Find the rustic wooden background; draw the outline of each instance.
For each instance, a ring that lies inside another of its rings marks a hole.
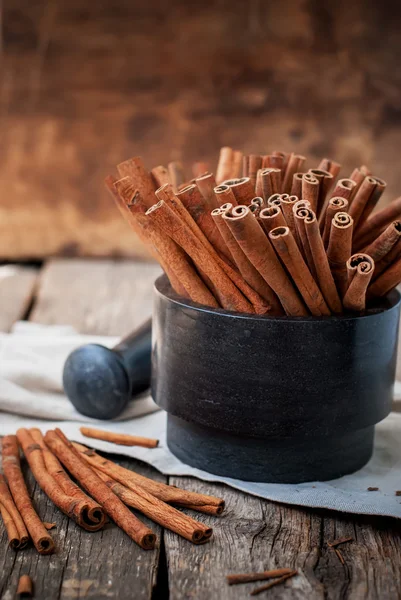
[[[366,162],[389,183],[388,199],[401,192],[401,170],[398,166],[401,141],[401,68],[400,3],[374,0],[279,0],[192,0],[133,2],[129,0],[3,0],[0,93],[0,259],[27,259],[53,255],[130,255],[143,252],[112,205],[101,181],[116,163],[134,154],[142,154],[149,167],[175,159],[216,159],[218,148],[226,144],[262,153],[274,147],[299,151],[316,160],[325,154],[336,158],[349,168]]]

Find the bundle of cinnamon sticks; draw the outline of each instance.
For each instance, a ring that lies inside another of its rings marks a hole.
[[[38,429],[19,429],[15,435],[5,436],[2,441],[2,463],[4,476],[0,474],[0,512],[8,537],[10,547],[16,550],[24,548],[30,539],[40,554],[52,554],[55,550],[55,544],[49,531],[54,525],[42,522],[34,507],[26,486],[20,462],[21,449],[39,486],[57,507],[87,531],[94,532],[102,529],[108,517],[112,520],[143,549],[154,549],[157,539],[152,530],[130,511],[132,507],[155,522],[196,544],[206,543],[213,534],[212,528],[177,510],[173,505],[216,516],[221,514],[224,509],[223,499],[192,492],[151,480],[102,457],[92,450],[79,444],[70,442],[60,430],[48,431],[44,437]]]
[[[199,304],[245,313],[255,313],[260,315],[319,316],[364,311],[375,304],[401,282],[401,196],[377,212],[373,212],[387,184],[372,174],[366,166],[357,167],[348,177],[340,178],[341,164],[325,157],[316,167],[307,168],[305,156],[277,151],[264,155],[247,155],[226,146],[221,150],[214,176],[206,163],[195,163],[190,177],[179,162],[146,170],[140,157],[134,157],[118,165],[118,177],[107,176],[106,184],[121,212],[161,265],[176,293]]]

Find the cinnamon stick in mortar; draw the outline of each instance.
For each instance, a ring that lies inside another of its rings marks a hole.
[[[130,177],[134,186],[137,191],[137,193],[146,206],[150,206],[154,204],[155,200],[155,186],[151,176],[144,166],[142,159],[139,157],[133,157],[119,164],[117,167],[120,177]]]
[[[55,549],[53,540],[49,533],[48,533],[33,507],[21,470],[17,440],[16,436],[12,435],[8,435],[3,438],[2,443],[2,460],[3,470],[6,478],[15,504],[38,552],[41,554],[49,554],[53,553]]]
[[[145,549],[149,550],[154,548],[156,540],[154,533],[132,514],[130,510],[124,505],[97,475],[80,457],[78,451],[77,453],[54,431],[48,431],[45,436],[45,442],[50,449],[91,496],[97,500],[103,507],[112,520],[122,529],[140,546]]]
[[[325,216],[325,221],[322,235],[324,246],[327,247],[329,240],[331,226],[332,220],[337,212],[347,212],[349,204],[348,205],[348,200],[343,197],[332,197],[329,201],[326,209]]]
[[[401,257],[400,257],[385,270],[382,273],[370,286],[368,292],[369,298],[379,298],[384,296],[396,287],[401,281]]]
[[[223,217],[225,212],[232,209],[232,205],[230,204],[214,210],[211,214],[243,278],[255,292],[255,297],[248,296],[252,303],[257,314],[265,314],[270,306],[270,301],[272,294],[271,289],[257,270],[249,260],[239,245]],[[277,306],[275,314],[279,314],[282,312]]]
[[[231,178],[233,160],[234,156],[233,149],[230,147],[221,147],[220,151],[218,163],[216,171],[216,180],[217,184],[221,183],[225,180]]]
[[[101,471],[118,482],[135,491],[138,485],[156,497],[163,501],[211,515],[219,515],[223,512],[225,504],[223,499],[192,492],[164,484],[145,477],[118,465],[107,459],[97,454],[94,450],[90,449],[83,445],[73,442],[73,447],[79,452],[81,457],[94,468]]]
[[[58,460],[45,444],[41,431],[35,427],[29,430],[34,443],[38,445],[42,452],[43,462],[48,473],[55,481],[64,493],[70,498],[82,506],[86,507],[82,514],[87,526],[84,528],[90,531],[96,531],[102,528],[106,521],[106,516],[102,507],[90,497],[84,493],[82,489],[75,483],[71,479]],[[44,523],[47,530],[46,523]]]
[[[331,314],[325,301],[303,258],[295,240],[288,227],[280,227],[272,230],[268,235],[277,253],[289,272],[310,311],[313,316],[325,316]]]
[[[7,532],[10,546],[15,550],[24,548],[27,544],[29,539],[29,535],[23,520],[13,500],[4,477],[0,473],[0,510]]]
[[[107,475],[100,471],[95,471],[99,477],[123,503],[139,511],[153,521],[174,532],[186,539],[195,544],[201,544],[207,542],[212,537],[213,529],[205,525],[188,516],[162,501],[157,498],[139,486],[136,486],[135,492],[114,480]]]
[[[382,180],[376,177],[368,176],[363,181],[360,187],[356,193],[349,209],[349,213],[354,221],[354,230],[357,231],[357,228],[363,224],[363,222],[367,220],[380,198],[386,187],[386,183]]]
[[[314,259],[310,246],[305,227],[305,219],[309,216],[311,212],[309,208],[303,205],[303,201],[299,201],[294,205],[293,210],[294,219],[297,232],[296,242],[311,273],[315,280],[317,281]]]
[[[358,248],[363,248],[370,244],[390,223],[400,218],[401,218],[401,196],[391,202],[389,205],[371,215],[364,223],[360,225],[358,232],[356,232],[354,245]]]
[[[366,309],[366,292],[374,271],[374,262],[372,258],[366,254],[355,254],[347,261],[348,281],[348,288],[345,294],[343,301],[344,308],[347,310],[360,312]]]
[[[344,297],[346,291],[348,286],[348,276],[346,263],[352,253],[353,218],[348,213],[342,212],[337,212],[332,220],[327,251],[327,255],[329,263],[340,297]]]
[[[231,213],[225,213],[224,217],[237,241],[250,261],[277,295],[286,313],[290,315],[304,316],[308,313],[303,303],[285,272],[272,247],[265,235],[261,227],[250,211],[248,207],[240,206],[233,209]]]
[[[372,279],[374,281],[391,265],[398,260],[401,256],[401,238],[386,255],[381,259],[375,263],[375,270]]]
[[[147,448],[154,448],[158,446],[159,440],[144,437],[136,436],[91,428],[80,426],[80,432],[86,437],[105,441],[119,445],[130,446],[139,446]]]
[[[96,531],[103,527],[105,521],[105,517],[96,523],[92,522],[88,517],[89,505],[86,498],[79,499],[66,494],[47,470],[43,458],[42,451],[39,444],[36,444],[29,431],[22,428],[17,431],[17,438],[21,446],[33,474],[37,482],[41,488],[54,504],[65,514],[72,519],[79,525],[88,531]],[[100,506],[98,512],[102,512]]]

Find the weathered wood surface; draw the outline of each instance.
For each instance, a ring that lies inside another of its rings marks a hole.
[[[389,182],[389,197],[401,193],[401,174],[398,164],[401,129],[399,101],[401,84],[399,27],[401,4],[361,0],[346,2],[284,0],[280,2],[203,0],[189,3],[185,0],[138,2],[119,0],[112,2],[37,0],[4,0],[2,17],[3,45],[0,88],[0,117],[2,136],[0,151],[0,257],[29,257],[56,254],[133,254],[140,247],[103,188],[103,178],[118,162],[134,154],[142,154],[149,167],[175,159],[215,161],[219,146],[229,144],[255,153],[276,147],[301,152],[316,161],[323,155],[330,155],[346,165],[345,171],[360,163],[373,164],[375,172]]]
[[[102,532],[87,533],[61,513],[34,483],[31,474],[28,478],[29,487],[33,492],[34,504],[43,520],[58,523],[53,533],[58,552],[51,557],[39,556],[33,548],[16,553],[8,549],[3,524],[0,524],[0,600],[10,600],[14,597],[19,575],[29,572],[35,584],[35,597],[48,600],[83,598],[98,600],[134,597],[139,600],[150,600],[156,581],[162,532],[160,527],[141,516],[152,528],[159,540],[159,546],[155,551],[144,552],[118,528],[110,523]],[[127,333],[151,313],[151,282],[158,271],[156,265],[107,261],[101,262],[53,261],[43,269],[37,298],[31,320],[45,324],[68,323],[85,332],[117,335]],[[117,461],[125,466],[134,466],[138,472],[162,481],[167,480],[155,470],[138,462],[125,460]]]
[[[212,542],[198,548],[165,530],[161,553],[141,551],[119,530],[110,524],[103,532],[91,534],[84,532],[55,509],[29,477],[29,485],[34,491],[34,501],[43,519],[59,523],[54,533],[58,551],[54,557],[39,557],[33,549],[17,553],[7,550],[4,529],[0,523],[0,600],[12,600],[19,574],[29,572],[35,581],[39,597],[48,600],[79,598],[107,599],[132,597],[149,600],[215,600],[244,600],[257,583],[228,587],[224,579],[227,574],[287,566],[297,568],[300,574],[282,586],[269,590],[264,597],[296,600],[390,600],[401,598],[401,534],[398,522],[387,519],[354,516],[320,510],[310,510],[264,501],[224,486],[181,477],[170,477],[170,483],[193,490],[225,497],[227,505],[226,513],[219,518],[196,515],[201,520],[212,524],[215,534]],[[138,283],[135,273],[152,278],[147,266],[129,263],[54,260],[43,269],[36,302],[30,317],[38,323],[70,323],[82,331],[115,334],[126,333],[127,316],[134,327],[142,317],[135,310]],[[344,536],[352,536],[355,541],[341,548],[345,561],[344,567],[326,542]],[[123,464],[163,481],[163,476],[136,461],[124,460]],[[143,302],[150,302],[148,292],[143,291]],[[159,575],[157,594],[151,591]],[[152,524],[159,537],[161,529]]]
[[[13,323],[24,316],[32,300],[38,275],[38,269],[24,267],[13,265],[4,265],[0,267],[0,332],[8,332]]]

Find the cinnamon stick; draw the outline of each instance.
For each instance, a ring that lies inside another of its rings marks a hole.
[[[207,163],[202,161],[198,161],[192,164],[192,172],[193,176],[195,179],[209,173],[209,167]]]
[[[233,209],[231,213],[225,213],[224,217],[237,241],[250,261],[277,295],[283,307],[287,314],[302,316],[308,314],[304,305],[283,268],[261,227],[248,208],[243,206],[239,206]]]
[[[279,227],[269,232],[269,237],[278,255],[286,267],[299,291],[305,303],[309,309],[312,315],[317,316],[331,315],[330,311],[322,295],[305,262],[293,236],[288,227]]]
[[[248,296],[252,303],[257,314],[265,314],[270,307],[270,300],[272,293],[271,289],[257,270],[249,260],[236,240],[223,217],[226,210],[232,210],[232,205],[230,204],[228,209],[226,205],[218,209],[215,209],[211,214],[241,274],[244,279],[255,292],[254,298]],[[277,314],[280,314],[281,311],[277,309]]]
[[[172,186],[176,192],[180,187],[186,181],[185,176],[184,167],[180,161],[171,161],[168,165],[168,172],[170,181]]]
[[[231,168],[231,172],[229,178],[232,179],[236,178],[240,178],[242,174],[242,169],[243,153],[240,151],[234,151],[233,154],[232,164]]]
[[[277,227],[284,226],[288,226],[280,206],[270,206],[262,209],[259,215],[260,222],[266,233],[268,233],[273,229]]]
[[[33,507],[21,470],[17,440],[16,436],[12,435],[8,435],[3,438],[2,443],[2,460],[3,470],[9,486],[14,502],[36,548],[40,554],[50,554],[54,552],[54,543],[52,538],[45,528]]]
[[[16,550],[24,548],[27,544],[29,540],[29,536],[25,524],[17,507],[15,504],[3,475],[0,474],[0,507],[1,513],[8,535],[10,547]]]
[[[257,176],[256,187],[256,195],[263,197],[266,204],[268,199],[272,194],[280,193],[281,181],[281,171],[278,169],[269,168],[259,169]]]
[[[211,173],[207,173],[194,180],[201,194],[205,200],[211,208],[217,208],[219,205],[217,199],[215,195],[214,190],[217,184],[214,175]]]
[[[262,572],[239,574],[234,574],[226,576],[226,578],[228,585],[235,585],[239,584],[265,580],[283,576],[293,572],[293,569],[287,568],[279,568]]]
[[[309,172],[311,174],[319,181],[319,190],[316,210],[314,210],[318,219],[320,220],[321,213],[324,211],[325,203],[327,194],[334,181],[333,175],[329,172],[325,170],[321,169],[310,169]]]
[[[363,224],[361,224],[355,236],[355,246],[358,248],[363,248],[370,244],[390,223],[400,218],[401,218],[401,197],[394,200],[387,206],[371,215]]]
[[[348,537],[344,537],[333,540],[334,541],[327,542],[327,545],[332,548],[334,548],[344,543],[352,542],[353,540],[353,538],[349,536]]]
[[[346,310],[355,311],[359,312],[365,310],[366,304],[366,292],[374,271],[374,262],[372,258],[366,254],[355,254],[347,261],[348,281],[348,287],[343,299],[343,305]]]
[[[276,206],[280,208],[281,211],[281,193],[276,193],[269,197],[267,201],[267,207],[271,207]]]
[[[331,198],[338,197],[342,197],[346,199],[350,202],[353,196],[356,187],[356,183],[351,179],[344,178],[337,181],[335,188],[331,194]]]
[[[287,224],[292,234],[298,243],[298,233],[294,217],[294,212],[293,210],[295,203],[299,201],[298,196],[290,196],[284,192],[280,197],[281,207],[284,216]]]
[[[205,525],[188,516],[155,497],[138,485],[134,491],[119,483],[100,471],[95,472],[100,478],[124,504],[137,510],[155,522],[195,544],[201,544],[207,542],[212,537],[213,529]]]
[[[214,192],[217,199],[218,206],[219,208],[226,204],[232,204],[230,205],[235,206],[238,204],[231,187],[225,184],[220,185],[215,187]]]
[[[29,575],[25,575],[20,576],[19,580],[16,593],[18,598],[31,598],[33,595],[33,584],[32,580]]]
[[[375,270],[373,276],[372,281],[375,281],[387,268],[398,260],[401,256],[401,240],[399,240],[388,253],[383,256],[384,257],[375,263]]]
[[[358,190],[366,177],[372,173],[368,172],[365,168],[355,168],[351,174],[350,179],[354,181],[356,185],[355,184],[354,195],[355,195]]]
[[[375,262],[375,263],[379,261],[387,255],[401,239],[401,221],[395,221],[386,228],[369,246],[364,249],[364,253],[369,255]]]
[[[331,226],[332,220],[337,212],[347,212],[348,208],[348,200],[343,197],[330,197],[325,213],[325,221],[322,235],[324,246],[327,247],[329,240]]]
[[[302,184],[304,172],[297,172],[295,174],[294,172],[291,188],[290,195],[294,195],[298,197],[298,198],[302,198]]]
[[[248,177],[250,178],[253,188],[253,189],[255,193],[257,175],[258,171],[262,168],[263,159],[262,156],[254,154],[250,154],[249,157],[249,172]]]
[[[80,432],[86,437],[105,441],[119,445],[130,446],[141,446],[147,448],[154,448],[158,446],[159,440],[119,433],[97,429],[80,426]]]
[[[258,595],[258,594],[284,582],[288,579],[298,574],[299,573],[295,570],[289,573],[282,576],[280,578],[273,581],[269,583],[259,587],[253,590],[250,595],[253,596]]]
[[[295,224],[297,231],[297,237],[294,236],[298,246],[310,271],[315,280],[317,281],[317,277],[315,269],[314,259],[307,235],[305,225],[305,221],[308,216],[315,215],[308,207],[303,206],[302,201],[295,203],[293,208],[293,212]]]
[[[252,306],[245,298],[227,275],[213,255],[205,246],[202,242],[171,209],[163,200],[162,200],[148,210],[146,214],[157,227],[169,235],[192,259],[196,265],[209,278],[213,285],[214,292],[217,296],[219,302],[225,309],[249,313],[253,312]]]
[[[49,473],[46,468],[40,445],[35,443],[33,437],[27,429],[20,428],[17,432],[17,438],[21,446],[33,474],[37,482],[41,488],[54,504],[65,514],[76,522],[80,526],[88,531],[97,531],[102,528],[105,522],[105,516],[100,506],[98,508],[98,513],[103,516],[94,523],[89,517],[89,511],[90,507],[86,497],[80,498],[66,494],[53,477]]]
[[[96,531],[102,528],[106,521],[106,516],[104,511],[100,505],[87,495],[83,491],[78,485],[74,483],[65,471],[58,460],[45,444],[41,431],[37,428],[33,428],[28,431],[33,441],[41,449],[44,465],[48,473],[54,480],[65,494],[75,502],[79,503],[83,508],[81,516],[86,525],[85,528],[89,531]],[[45,528],[49,529],[45,522],[44,524]]]
[[[151,174],[153,178],[155,184],[155,188],[161,187],[163,185],[167,183],[171,183],[171,181],[168,170],[167,168],[161,165],[160,165],[156,167],[155,167],[151,170]]]
[[[243,178],[223,180],[222,184],[230,186],[236,199],[237,204],[242,205],[249,205],[251,201],[255,195],[255,188],[251,181],[249,177],[241,177]]]
[[[401,281],[401,258],[399,258],[385,270],[382,273],[370,286],[368,291],[369,293],[369,298],[379,298],[384,296],[397,286]]]
[[[230,147],[221,147],[216,172],[216,180],[217,184],[221,183],[225,180],[231,178],[234,154],[233,153],[233,149]]]
[[[117,167],[120,177],[130,177],[138,195],[144,203],[148,207],[154,204],[155,200],[155,186],[151,176],[144,166],[142,159],[139,157],[133,157],[119,164]]]
[[[342,212],[337,212],[332,220],[327,251],[327,255],[329,263],[340,297],[343,297],[348,287],[348,276],[346,263],[352,253],[353,218],[348,213]]]
[[[263,168],[272,168],[279,169],[281,173],[281,178],[282,180],[282,175],[284,171],[285,159],[284,153],[273,154],[264,156],[263,163]],[[281,192],[281,186],[280,189]]]
[[[377,177],[367,176],[363,181],[360,187],[356,193],[349,209],[349,213],[354,220],[354,230],[357,231],[357,228],[363,224],[363,222],[367,220],[380,198],[386,187],[386,183]]]
[[[223,499],[192,492],[164,484],[145,477],[118,465],[107,459],[98,455],[95,451],[87,448],[86,446],[73,442],[73,447],[79,451],[81,457],[94,468],[101,471],[118,482],[135,491],[138,485],[156,497],[163,501],[202,512],[212,515],[219,515],[223,512],[225,504]]]
[[[147,550],[154,548],[156,540],[154,533],[132,514],[128,508],[121,502],[91,468],[80,457],[55,431],[48,431],[45,436],[45,442],[51,450],[90,495],[98,501],[112,520],[132,538],[138,545]]]
[[[282,186],[282,193],[290,194],[293,180],[293,176],[296,172],[301,170],[302,167],[305,162],[306,158],[303,156],[292,153],[291,154],[288,161]]]
[[[318,223],[314,212],[307,208],[302,208],[305,212],[304,223],[305,230],[314,264],[314,269],[313,271],[316,275],[316,279],[323,296],[329,308],[334,313],[339,315],[342,311],[342,305],[330,267],[327,256],[321,236]]]
[[[316,213],[318,207],[319,195],[319,189],[320,185],[319,181],[317,177],[310,173],[304,173],[302,180],[302,199],[306,200],[310,203],[311,209]]]
[[[328,158],[323,158],[325,159],[322,159],[318,166],[318,169],[327,171],[332,175],[333,175],[334,180],[338,175],[341,169],[341,164]]]

